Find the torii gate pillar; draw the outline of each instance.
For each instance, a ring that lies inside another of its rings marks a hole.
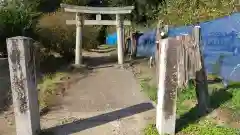
[[[83,29],[82,17],[80,13],[76,13],[76,40],[75,55],[75,64],[76,66],[80,66],[82,63],[82,35],[83,37],[82,33],[83,33],[82,27]]]
[[[123,48],[124,40],[123,36],[124,38],[123,29],[123,24],[121,18],[122,17],[118,14],[116,14],[116,20],[117,26],[116,24],[117,32],[117,44],[118,60],[118,64],[122,65],[123,63]]]

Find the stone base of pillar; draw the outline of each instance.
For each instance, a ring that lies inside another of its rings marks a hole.
[[[115,64],[114,67],[120,69],[124,69],[124,64]]]
[[[87,68],[87,65],[85,64],[73,64],[69,67],[76,69],[83,69]]]

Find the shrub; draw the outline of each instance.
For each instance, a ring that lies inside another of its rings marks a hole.
[[[62,0],[62,3],[70,4],[75,5],[79,5],[83,6],[87,5],[90,1],[91,0]]]
[[[234,8],[234,1],[236,0],[211,0],[213,1],[195,0],[191,1],[187,0],[169,0],[171,1],[166,1],[166,3],[161,6],[160,5],[158,17],[165,22],[163,23],[174,26],[196,24],[199,22],[207,21],[213,19],[214,19],[228,15],[232,13]]]
[[[50,14],[46,14],[41,17],[37,26],[38,30],[37,32],[38,40],[42,45],[42,47],[46,49],[49,52],[55,52],[67,58],[70,58],[74,56],[74,52],[76,39],[76,29],[75,25],[70,26],[66,25],[66,20],[75,18],[75,14],[66,13],[59,11]],[[87,49],[95,47],[101,43],[98,40],[99,36],[99,32],[101,28],[100,26],[84,26],[83,31],[83,48]]]
[[[0,52],[6,54],[6,38],[17,36],[23,36],[34,37],[34,32],[33,32],[37,23],[37,18],[40,14],[36,12],[34,12],[30,10],[25,9],[24,7],[16,8],[16,6],[9,4],[5,6],[0,8]]]

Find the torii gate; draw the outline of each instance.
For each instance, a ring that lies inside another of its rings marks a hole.
[[[117,29],[117,40],[118,64],[122,65],[123,63],[123,48],[124,40],[123,25],[131,25],[131,21],[124,21],[122,20],[120,15],[125,14],[130,14],[134,8],[134,6],[118,7],[93,7],[79,6],[73,5],[61,4],[61,7],[64,8],[65,12],[71,12],[76,13],[76,19],[74,20],[66,20],[66,24],[68,25],[72,25],[76,24],[76,39],[75,58],[75,65],[77,66],[81,66],[82,62],[82,38],[83,30],[82,32],[83,25],[116,25]],[[103,14],[115,14],[116,16],[116,20],[101,20],[101,15]],[[83,16],[85,15],[83,14],[96,14],[96,20],[84,20]]]

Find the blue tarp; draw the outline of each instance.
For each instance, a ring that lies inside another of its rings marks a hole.
[[[151,31],[147,32],[146,32],[141,35],[138,39],[137,44],[137,56],[153,56],[156,48],[155,45],[156,30]]]
[[[219,60],[219,58],[222,54],[223,58],[220,68],[220,72],[219,75],[224,78],[234,81],[240,81],[240,69],[237,69],[231,76],[230,74],[234,69],[240,62],[240,13],[234,13],[232,15],[206,22],[200,23],[201,29],[201,47],[203,51],[204,58],[206,69],[208,73],[212,73],[215,71],[214,66]],[[156,30],[152,30],[143,34],[143,35],[139,37],[137,47],[137,56],[151,56],[155,51],[155,40]],[[187,34],[191,34],[193,26],[181,26],[183,27],[170,28],[168,34],[170,37],[174,37],[178,35]]]
[[[117,45],[117,33],[115,33],[108,35],[106,38],[106,43],[107,45],[111,45],[112,46]]]

